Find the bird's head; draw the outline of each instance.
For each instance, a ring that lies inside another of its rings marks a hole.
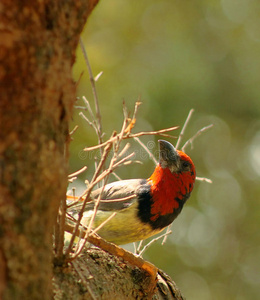
[[[189,173],[192,179],[195,181],[195,167],[191,159],[188,155],[183,152],[179,150],[176,150],[174,146],[170,143],[167,141],[163,140],[159,140],[159,164],[162,169],[168,168],[172,174]]]

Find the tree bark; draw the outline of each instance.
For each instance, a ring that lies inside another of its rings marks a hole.
[[[72,262],[65,266],[55,268],[54,277],[54,300],[61,300],[65,299],[72,300],[103,300],[120,299],[147,300],[151,299],[156,300],[183,300],[181,293],[175,283],[163,271],[159,270],[156,279],[142,268],[139,268],[122,259],[97,248],[91,248],[82,252],[82,255]]]
[[[99,0],[57,1],[46,0],[40,1],[2,0],[0,6],[0,165],[0,299],[50,299],[52,294],[52,238],[53,226],[56,219],[60,198],[65,197],[67,181],[67,165],[68,125],[71,118],[73,104],[75,97],[75,86],[72,80],[71,68],[75,59],[75,52],[79,39],[80,34],[88,16]]]

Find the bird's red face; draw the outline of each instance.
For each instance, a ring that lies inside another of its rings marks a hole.
[[[153,201],[151,208],[151,221],[156,221],[164,216],[168,216],[170,221],[177,217],[186,201],[189,197],[194,185],[196,174],[194,165],[190,157],[182,151],[177,150],[169,143],[165,141],[159,141],[160,145],[160,156],[159,163],[151,177],[149,179]]]

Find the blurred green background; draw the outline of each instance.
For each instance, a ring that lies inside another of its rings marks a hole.
[[[203,300],[208,299],[259,299],[260,289],[260,122],[260,2],[256,0],[233,0],[191,1],[169,0],[160,1],[150,0],[137,1],[101,0],[88,22],[82,37],[86,47],[94,75],[104,71],[97,84],[105,140],[113,130],[120,130],[123,118],[122,109],[123,99],[132,113],[135,101],[139,99],[144,103],[140,106],[135,132],[160,129],[177,125],[182,126],[190,109],[194,108],[195,112],[186,131],[182,144],[204,126],[213,123],[214,127],[196,139],[192,148],[188,147],[186,151],[192,158],[196,166],[198,176],[212,178],[213,184],[197,181],[191,197],[180,216],[173,224],[173,233],[163,247],[158,241],[150,247],[144,257],[169,274],[175,281],[187,299]],[[93,173],[95,153],[86,154],[82,149],[97,143],[96,134],[79,115],[76,108],[71,129],[78,123],[79,129],[74,133],[71,148],[70,171],[74,172],[85,165],[89,168],[80,178],[89,180]],[[133,140],[131,149],[136,150],[136,159],[141,160],[143,165],[137,164],[122,168],[117,173],[122,178],[148,178],[155,165]],[[82,53],[79,47],[73,73],[76,82],[84,71],[78,87],[78,97],[86,96],[94,110],[93,98],[88,74]],[[140,138],[154,154],[157,150],[157,136]],[[79,193],[84,187],[78,182],[73,183]],[[80,99],[76,105],[83,105]],[[180,130],[172,133],[178,136]]]

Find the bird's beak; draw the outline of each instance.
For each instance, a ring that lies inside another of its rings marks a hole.
[[[177,167],[179,160],[179,156],[177,151],[173,145],[167,141],[163,140],[158,140],[159,144],[159,163],[162,168],[166,168],[167,167],[171,169],[171,167]]]

